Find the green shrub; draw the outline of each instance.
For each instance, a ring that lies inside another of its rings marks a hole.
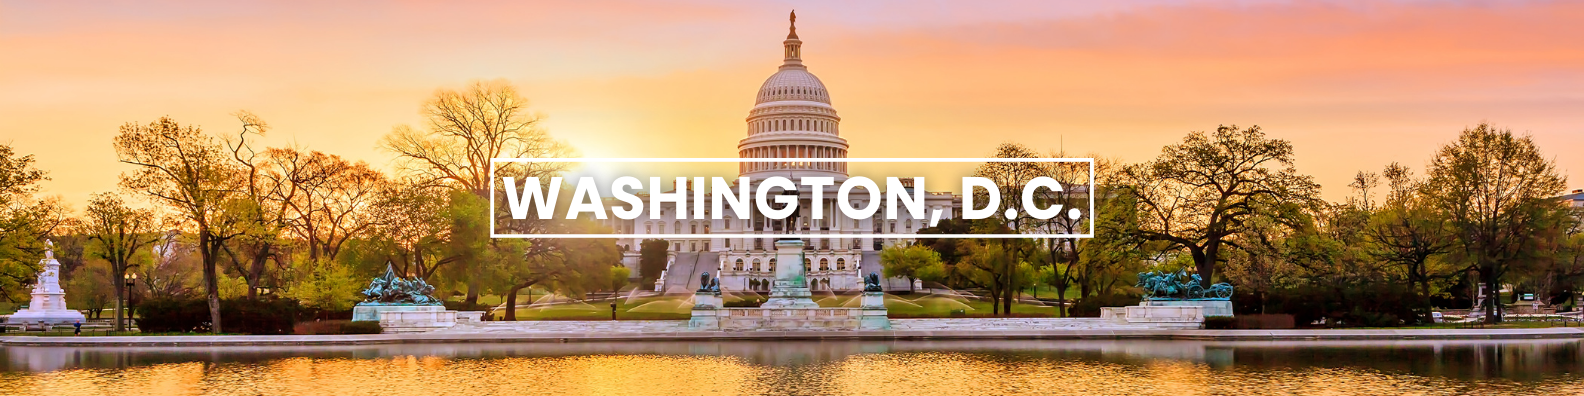
[[[1236,328],[1237,320],[1231,316],[1206,316],[1204,322],[1204,329],[1232,329]]]
[[[293,333],[299,335],[327,335],[350,334],[378,334],[383,331],[378,322],[368,321],[333,320],[316,320],[297,323],[293,329]]]
[[[379,323],[375,321],[351,321],[342,327],[342,334],[380,334],[383,330]]]
[[[220,301],[222,330],[227,333],[250,334],[292,334],[294,325],[302,311],[297,301],[290,299],[232,299]],[[211,330],[210,315],[207,301],[202,299],[151,299],[138,304],[137,309],[140,316],[137,320],[139,331],[146,333],[166,333],[207,332]]]
[[[963,309],[954,309],[949,312],[950,317],[951,316],[966,316],[966,311]]]
[[[464,301],[452,301],[448,300],[443,302],[444,307],[448,310],[459,311],[488,311],[493,308],[493,306],[477,303],[469,304]]]
[[[261,298],[259,299],[234,299],[221,301],[221,309],[222,331],[229,333],[264,335],[275,335],[292,334],[293,326],[303,311],[297,300],[286,298]]]
[[[1116,294],[1110,294],[1106,295],[1097,295],[1079,300],[1072,305],[1068,312],[1070,317],[1100,317],[1100,308],[1105,307],[1118,307],[1138,305],[1140,297],[1135,296]]]
[[[1295,326],[1295,320],[1293,315],[1287,314],[1251,314],[1249,315],[1237,315],[1235,328],[1242,329],[1293,329]]]
[[[136,308],[139,315],[136,319],[136,323],[140,331],[144,333],[172,333],[205,332],[209,330],[210,315],[207,302],[200,299],[161,299],[144,300],[138,304]]]

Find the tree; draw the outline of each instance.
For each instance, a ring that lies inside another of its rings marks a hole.
[[[631,270],[625,266],[621,265],[615,265],[610,268],[610,290],[614,293],[618,292],[629,283],[629,279],[631,275]]]
[[[960,287],[963,283],[955,276],[959,273],[950,269],[961,261],[967,249],[966,244],[972,242],[966,239],[952,238],[928,238],[927,235],[952,234],[967,234],[972,233],[973,220],[959,219],[943,219],[933,226],[920,229],[917,233],[920,237],[915,240],[917,245],[924,246],[938,253],[943,264],[939,266],[940,271],[931,273],[937,278],[933,278],[920,274],[919,278],[928,281],[940,282],[951,287]]]
[[[1487,123],[1480,123],[1477,127],[1465,129],[1456,141],[1441,148],[1428,165],[1428,178],[1420,190],[1445,217],[1445,221],[1457,232],[1457,257],[1474,265],[1488,293],[1494,294],[1500,287],[1504,275],[1526,254],[1525,250],[1544,230],[1539,227],[1550,211],[1567,210],[1552,198],[1565,188],[1565,179],[1557,173],[1554,163],[1543,156],[1530,138],[1517,136],[1507,129],[1499,129]],[[1493,323],[1502,320],[1496,298],[1488,296],[1483,301],[1486,321]]]
[[[1022,195],[1024,186],[1031,180],[1049,174],[1049,167],[1040,163],[1008,161],[1004,162],[988,162],[980,165],[974,172],[974,176],[989,179],[998,188],[1001,199],[993,215],[984,221],[996,223],[995,225],[985,224],[985,228],[999,228],[1006,233],[1018,233],[1028,231],[1034,226],[1034,220],[1023,205]],[[1021,289],[1015,284],[1026,283],[1026,279],[1019,279],[1018,268],[1030,254],[1033,244],[1003,238],[996,241],[998,248],[1005,251],[1004,259],[977,261],[982,264],[993,263],[1002,267],[978,267],[982,271],[990,271],[995,273],[987,276],[1003,283],[991,289],[1004,294],[995,298],[1002,304],[998,312],[1010,313],[1012,305]],[[997,147],[991,157],[1001,159],[1031,159],[1041,157],[1038,153],[1017,143],[1003,143]],[[976,190],[964,194],[974,194],[977,202],[988,202],[987,192],[981,193]],[[999,215],[1010,211],[1016,215],[1009,217]]]
[[[966,247],[961,263],[950,268],[957,273],[956,277],[969,286],[985,289],[991,297],[992,315],[1011,315],[1010,309],[1002,306],[1011,306],[1010,296],[1016,295],[1007,289],[1020,290],[1032,284],[1034,277],[1034,269],[1026,263],[1014,262],[1013,251],[1022,247],[1015,246],[1009,249],[1003,246],[1012,244],[1033,245],[1029,239],[1013,239],[1002,243],[998,243],[976,240],[960,245]],[[927,276],[934,270],[925,271]]]
[[[396,127],[382,142],[382,147],[397,154],[404,171],[421,177],[424,181],[444,183],[483,196],[490,186],[491,158],[561,158],[571,154],[570,147],[553,138],[540,127],[543,116],[527,112],[528,100],[520,95],[514,87],[503,80],[473,82],[464,90],[439,89],[423,108],[428,128],[421,131],[405,125]],[[554,174],[566,169],[565,163],[534,163],[514,168],[524,177]]]
[[[588,291],[599,289],[611,284],[609,267],[619,264],[620,254],[613,239],[593,239],[575,238],[547,240],[553,243],[548,243],[516,238],[491,239],[492,244],[503,245],[498,248],[487,250],[491,254],[484,259],[503,262],[497,275],[491,278],[500,280],[499,287],[505,296],[506,311],[504,320],[511,321],[516,320],[517,295],[525,288],[538,287],[570,297],[579,297]],[[558,233],[608,233],[609,229],[591,221],[568,220],[555,222],[556,228],[549,230]]]
[[[1464,270],[1436,271],[1433,267],[1432,259],[1448,253],[1454,245],[1455,237],[1445,225],[1443,215],[1431,204],[1432,200],[1417,193],[1424,187],[1422,182],[1413,177],[1410,169],[1394,162],[1386,168],[1383,174],[1388,182],[1389,191],[1380,209],[1375,214],[1366,232],[1376,248],[1371,251],[1379,259],[1400,267],[1407,276],[1409,283],[1418,287],[1419,294],[1429,299],[1432,294],[1430,284],[1433,279],[1453,277]]]
[[[452,225],[451,212],[453,194],[449,188],[406,182],[389,184],[380,191],[377,205],[372,208],[372,215],[381,220],[373,226],[373,234],[380,251],[385,253],[377,261],[382,264],[387,261],[396,263],[398,270],[427,280],[443,266],[456,261],[444,248],[451,238]]]
[[[540,127],[542,117],[527,110],[528,100],[520,95],[514,87],[503,80],[474,82],[462,90],[439,89],[423,108],[427,126],[422,131],[405,125],[397,127],[383,139],[381,146],[396,154],[402,171],[417,178],[419,183],[444,185],[485,198],[493,181],[491,177],[513,177],[522,180],[531,177],[547,178],[567,169],[568,162],[503,163],[498,166],[491,160],[497,158],[560,158],[572,155],[570,147],[553,138]],[[528,232],[545,226],[535,224],[538,220],[517,221],[514,227]],[[480,279],[469,279],[467,293],[469,303],[476,299]],[[458,256],[476,272],[481,272],[483,263],[467,258],[476,258],[478,254]],[[498,202],[503,209],[506,204]]]
[[[286,229],[294,238],[303,242],[310,260],[324,259],[335,260],[346,241],[367,236],[381,221],[374,215],[381,193],[389,183],[382,173],[369,167],[366,163],[348,161],[338,156],[315,151],[309,152],[293,149],[272,148],[265,151],[264,157],[269,163],[269,171],[264,174],[268,188],[267,199],[280,206],[285,212],[283,221]]]
[[[88,204],[82,230],[95,245],[95,249],[89,250],[93,256],[104,260],[108,263],[109,277],[115,293],[115,331],[124,331],[122,296],[126,295],[124,283],[120,281],[125,276],[135,257],[158,240],[156,217],[151,210],[128,207],[119,195],[112,193],[102,193],[93,195]]]
[[[1041,261],[1050,269],[1038,271],[1050,285],[1056,289],[1060,314],[1066,316],[1066,294],[1070,287],[1078,285],[1081,297],[1086,297],[1102,283],[1096,280],[1113,274],[1103,272],[1125,264],[1126,253],[1136,250],[1131,246],[1122,246],[1132,242],[1131,229],[1136,228],[1136,205],[1118,206],[1112,196],[1117,188],[1113,170],[1119,162],[1091,155],[1095,159],[1092,176],[1089,165],[1081,163],[1047,163],[1041,169],[1041,175],[1055,180],[1063,187],[1060,191],[1047,189],[1032,193],[1036,205],[1042,207],[1087,208],[1092,194],[1102,210],[1089,216],[1071,217],[1061,213],[1048,219],[1030,218],[1027,222],[1035,232],[1045,234],[1085,233],[1098,216],[1109,215],[1113,221],[1133,220],[1133,225],[1126,229],[1117,229],[1117,224],[1094,224],[1097,233],[1094,238],[1043,238],[1040,245],[1046,254]],[[1111,248],[1105,252],[1089,252],[1091,246]],[[1052,158],[1067,158],[1066,152],[1051,153]],[[1089,191],[1091,176],[1098,191]],[[1131,204],[1134,200],[1124,198],[1123,203]],[[1106,285],[1113,284],[1118,277],[1113,277]],[[1097,239],[1105,244],[1093,245]]]
[[[102,311],[108,306],[119,301],[119,295],[113,296],[109,293],[111,284],[119,284],[121,279],[111,275],[109,266],[95,262],[90,262],[80,267],[70,275],[70,280],[64,285],[70,305],[87,310],[90,318],[97,319],[102,318]],[[116,331],[124,331],[121,327],[117,326]]]
[[[906,246],[894,245],[883,249],[880,254],[880,259],[884,266],[882,275],[888,278],[897,277],[903,277],[909,280],[909,292],[914,292],[913,281],[919,278],[918,272],[923,268],[940,264],[941,262],[940,254],[924,246],[911,244]]]
[[[1314,205],[1319,187],[1310,176],[1298,174],[1293,165],[1293,147],[1287,140],[1266,138],[1258,126],[1242,129],[1232,126],[1221,126],[1214,133],[1191,132],[1182,143],[1166,146],[1156,160],[1123,168],[1121,176],[1141,209],[1140,225],[1136,235],[1143,239],[1168,242],[1168,248],[1187,250],[1206,288],[1213,282],[1217,264],[1225,259],[1224,250],[1238,248],[1233,236],[1245,230],[1254,217],[1267,217],[1277,220],[1274,225],[1293,228],[1292,220],[1301,208]]]
[[[358,294],[366,284],[366,279],[357,278],[345,265],[328,259],[305,259],[293,268],[295,281],[282,294],[299,301],[305,306],[327,311],[345,311],[351,309],[361,299]]]
[[[269,150],[264,153],[253,147],[250,137],[264,135],[270,128],[262,119],[246,111],[235,114],[242,126],[236,134],[225,138],[223,142],[238,179],[233,198],[225,202],[223,213],[233,236],[219,246],[227,259],[228,268],[242,278],[247,299],[256,299],[267,278],[278,283],[279,272],[270,272],[272,262],[278,267],[284,267],[284,250],[289,243],[283,236],[283,231],[287,226],[287,206],[281,203],[301,191],[296,185],[279,183],[280,178],[267,159]],[[285,195],[286,199],[273,199],[280,195]]]
[[[0,296],[14,302],[26,298],[26,285],[34,281],[39,270],[38,261],[43,255],[45,248],[43,241],[66,221],[65,210],[56,199],[35,199],[34,195],[39,189],[38,183],[49,179],[44,171],[35,168],[33,155],[17,155],[10,145],[0,144]]]
[[[669,241],[658,239],[645,239],[640,244],[640,252],[639,266],[641,282],[648,283],[652,283],[659,278],[666,267],[670,245]]]
[[[1145,252],[1153,250],[1147,244],[1135,237],[1139,222],[1139,214],[1134,197],[1106,183],[1099,186],[1101,194],[1097,199],[1099,205],[1093,219],[1096,223],[1094,238],[1069,242],[1078,253],[1076,264],[1081,270],[1067,272],[1079,285],[1080,299],[1089,297],[1091,292],[1101,295],[1113,294],[1118,285],[1131,286],[1135,283],[1138,272],[1142,271]],[[1065,293],[1058,298],[1062,299],[1061,310],[1066,315]]]
[[[242,180],[237,170],[215,138],[206,134],[198,127],[181,125],[167,116],[147,125],[129,123],[122,126],[113,142],[120,161],[137,167],[132,171],[121,175],[121,185],[129,190],[140,191],[178,211],[195,230],[205,286],[211,317],[211,330],[215,333],[223,332],[220,314],[217,264],[226,241],[240,235],[229,212],[237,195],[236,187]]]

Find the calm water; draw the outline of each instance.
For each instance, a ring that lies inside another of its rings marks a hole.
[[[1584,394],[1584,344],[1577,340],[1529,340],[1517,341],[1293,342],[1060,341],[734,342],[401,345],[354,347],[99,348],[0,348],[0,395],[409,395],[574,394],[667,395],[720,394],[872,395],[1117,394],[1121,395],[1280,394]]]

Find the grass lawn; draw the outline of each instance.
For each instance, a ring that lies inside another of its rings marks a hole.
[[[621,320],[649,320],[688,319],[691,314],[692,301],[690,296],[662,296],[618,300],[617,318]],[[611,309],[608,302],[599,301],[590,303],[580,302],[559,303],[517,308],[516,316],[518,320],[609,320],[611,316]],[[496,312],[495,319],[504,318],[504,312]]]

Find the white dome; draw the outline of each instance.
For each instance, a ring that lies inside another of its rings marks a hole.
[[[822,82],[814,75],[801,67],[784,67],[771,76],[762,84],[756,99],[756,105],[776,101],[810,101],[831,104],[828,92]]]
[[[758,92],[754,108],[750,110],[747,119],[747,135],[738,145],[740,158],[767,159],[763,161],[739,163],[739,175],[758,179],[771,176],[786,176],[796,178],[816,176],[845,180],[847,176],[846,162],[824,161],[820,160],[847,158],[848,143],[839,134],[840,118],[831,103],[828,92],[822,82],[807,70],[801,59],[801,40],[797,38],[795,27],[790,27],[789,35],[783,43],[783,63],[776,72],[765,81]]]

